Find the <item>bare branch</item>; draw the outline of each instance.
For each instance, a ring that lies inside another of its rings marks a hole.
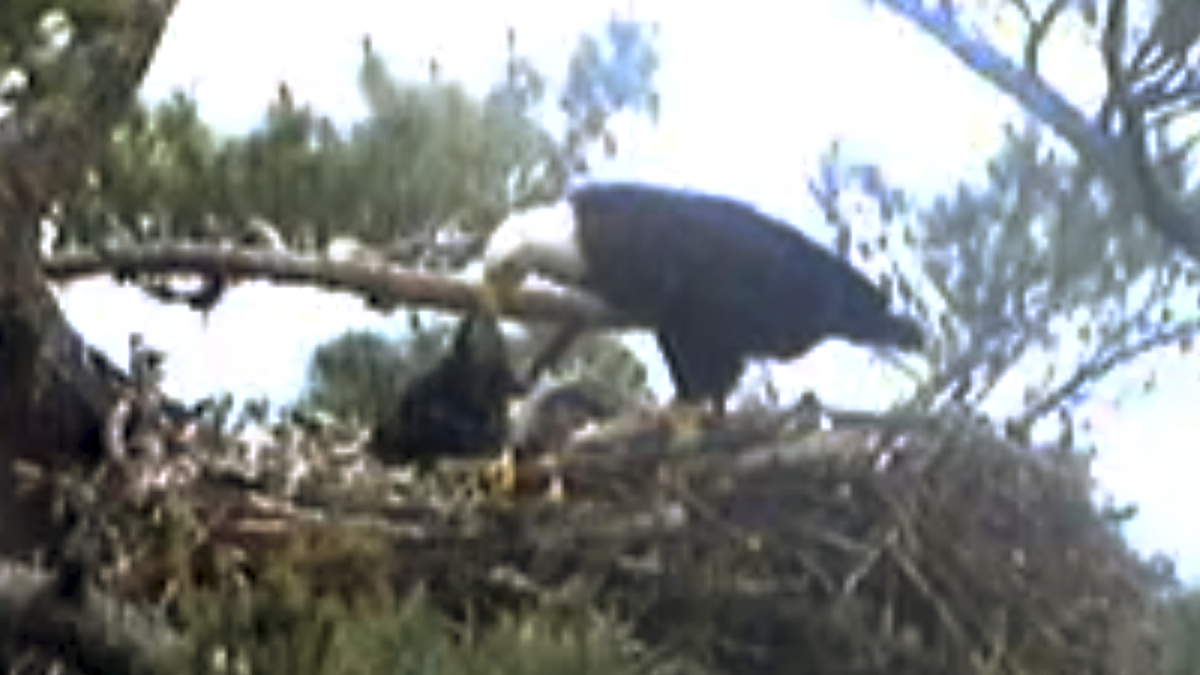
[[[1194,109],[1200,96],[1200,75],[1193,71],[1188,73],[1176,82],[1174,78],[1166,79],[1158,79],[1148,82],[1141,82],[1135,94],[1131,93],[1140,107],[1148,111],[1155,111],[1156,116],[1166,109],[1185,110]]]
[[[1029,34],[1024,47],[1024,67],[1032,77],[1038,77],[1038,61],[1042,45],[1060,14],[1065,10],[1072,0],[1054,0],[1041,16],[1032,22]],[[1027,19],[1033,16],[1030,10],[1023,2],[1018,4]]]
[[[912,398],[913,402],[920,407],[929,407],[949,391],[953,391],[951,398],[958,400],[963,399],[968,394],[977,370],[988,361],[989,355],[996,352],[999,347],[997,336],[990,339],[976,339],[961,353],[918,387]]]
[[[1194,214],[1187,209],[1184,204],[1166,190],[1155,173],[1149,154],[1149,133],[1145,123],[1145,110],[1128,96],[1119,101],[1125,128],[1121,139],[1136,182],[1138,208],[1151,223],[1167,233],[1187,233],[1193,236],[1200,234],[1200,227]]]
[[[1173,345],[1200,335],[1200,319],[1181,323],[1168,329],[1159,330],[1130,343],[1095,356],[1075,370],[1073,374],[1015,418],[1014,422],[1024,428],[1057,409],[1070,399],[1078,395],[1088,386],[1093,384],[1119,366],[1129,362],[1146,353],[1161,347]]]
[[[1115,104],[1129,95],[1127,80],[1122,60],[1125,47],[1125,36],[1127,28],[1127,0],[1110,0],[1101,43],[1101,53],[1106,73],[1108,90],[1098,116],[1101,131],[1108,134],[1111,129],[1111,118],[1116,111]]]
[[[1179,247],[1191,258],[1200,261],[1200,226],[1187,219],[1160,219],[1145,207],[1162,205],[1154,200],[1147,200],[1135,167],[1129,161],[1127,148],[1097,127],[1058,92],[1027,72],[992,45],[971,35],[953,17],[927,7],[918,0],[879,0],[883,5],[912,22],[956,56],[963,64],[1020,104],[1027,112],[1055,130],[1057,134],[1072,145],[1085,163],[1099,168],[1112,191],[1119,209],[1135,210],[1145,215],[1149,223],[1174,245]],[[1183,208],[1171,201],[1175,210]]]
[[[1027,23],[1032,24],[1036,21],[1032,7],[1024,0],[1011,0],[1010,4],[1014,6],[1020,13]]]
[[[261,278],[276,283],[309,286],[358,295],[374,305],[402,304],[462,312],[480,309],[481,289],[465,281],[414,272],[383,264],[331,260],[282,252],[233,249],[228,247],[174,244],[112,250],[99,254],[69,254],[45,261],[42,266],[47,276],[60,283],[113,272],[117,276],[135,274],[193,274],[224,277],[229,283]],[[518,294],[501,311],[507,316],[522,319],[614,326],[628,325],[597,300],[578,293],[527,291]]]
[[[1003,353],[998,350],[992,350],[985,363],[984,380],[982,386],[978,387],[973,397],[973,405],[980,406],[983,402],[993,391],[1003,378],[1024,356],[1028,351],[1032,338],[1028,333],[1022,332],[1012,344],[1007,345]]]
[[[1131,66],[1131,71],[1141,78],[1153,77],[1157,72],[1160,80],[1169,79],[1185,69],[1191,52],[1200,36],[1200,13],[1193,0],[1161,0],[1158,4],[1158,13],[1151,26],[1150,33],[1139,47]]]

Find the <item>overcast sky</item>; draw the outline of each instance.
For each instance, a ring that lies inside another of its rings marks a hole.
[[[976,178],[1016,108],[929,40],[883,9],[868,10],[865,3],[836,0],[794,0],[743,0],[732,3],[641,0],[632,5],[638,17],[660,21],[662,116],[658,128],[630,128],[619,159],[599,168],[599,175],[686,185],[739,197],[791,220],[826,241],[829,235],[804,188],[821,152],[838,136],[852,155],[878,161],[893,181],[923,197],[950,190],[958,180]],[[178,88],[197,96],[204,119],[226,131],[243,131],[258,123],[280,80],[289,82],[297,96],[340,121],[351,121],[364,112],[353,84],[364,33],[400,74],[422,77],[428,57],[436,55],[446,73],[480,92],[501,75],[507,25],[516,27],[520,48],[556,76],[580,32],[600,27],[614,6],[628,10],[629,3],[606,0],[442,0],[438,3],[355,0],[198,0],[181,4],[143,90],[155,100]],[[92,341],[122,360],[129,331],[139,330],[171,354],[169,386],[188,400],[219,390],[268,395],[285,402],[299,390],[310,350],[352,326],[395,332],[393,322],[363,310],[357,300],[305,290],[257,286],[235,292],[204,322],[182,308],[161,308],[133,291],[100,281],[77,285],[63,296],[68,315]],[[1200,372],[1194,360],[1158,356],[1159,388],[1150,396],[1123,396],[1145,364],[1107,382],[1086,409],[1100,446],[1099,478],[1119,499],[1139,502],[1142,513],[1129,532],[1137,546],[1176,555],[1184,577],[1200,576],[1200,538],[1189,524],[1200,512],[1200,454],[1190,448],[1200,429],[1190,403],[1200,397]],[[897,394],[904,380],[850,347],[828,344],[801,362],[773,368],[774,377],[794,391],[812,386],[824,400],[846,405],[878,406]],[[656,387],[665,393],[670,387],[650,342],[644,338],[634,341],[650,363]],[[1093,74],[1051,59],[1049,72],[1070,73],[1072,87],[1088,86]]]

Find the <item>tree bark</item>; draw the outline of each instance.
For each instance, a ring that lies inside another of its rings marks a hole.
[[[53,92],[53,105],[20,105],[0,121],[0,468],[0,555],[22,557],[58,542],[58,528],[52,516],[50,487],[44,481],[30,491],[21,478],[29,464],[46,471],[93,463],[101,454],[100,429],[119,387],[112,365],[88,346],[66,320],[42,272],[38,243],[40,220],[57,198],[74,190],[96,158],[113,127],[133,101],[175,4],[174,0],[113,0],[114,18],[104,31],[90,32],[68,45],[61,54],[64,66],[80,76],[75,90]]]

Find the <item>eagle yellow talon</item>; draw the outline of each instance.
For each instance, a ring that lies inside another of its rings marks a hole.
[[[484,494],[510,501],[520,501],[530,499],[544,499],[550,502],[563,502],[566,498],[566,488],[564,479],[557,467],[519,461],[512,448],[506,448],[497,458],[485,466],[480,475],[480,484]]]
[[[517,468],[516,459],[513,452],[510,448],[505,448],[497,459],[488,465],[485,470],[487,480],[492,492],[505,496],[511,496],[515,494],[517,486]]]
[[[520,272],[510,266],[499,266],[485,271],[479,301],[481,310],[493,316],[499,316],[501,310],[510,305],[522,280]]]
[[[670,446],[676,449],[689,450],[698,446],[702,440],[709,418],[708,413],[701,404],[676,402],[670,405],[666,413],[667,428]]]

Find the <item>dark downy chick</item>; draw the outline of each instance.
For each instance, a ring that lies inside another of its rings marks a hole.
[[[429,369],[409,384],[389,412],[376,424],[366,451],[387,465],[415,463],[419,469],[427,470],[441,457],[474,457],[496,452],[506,443],[509,431],[508,404],[511,399],[524,390],[510,365],[506,343],[497,322],[488,315],[467,315],[459,324],[449,350]]]

